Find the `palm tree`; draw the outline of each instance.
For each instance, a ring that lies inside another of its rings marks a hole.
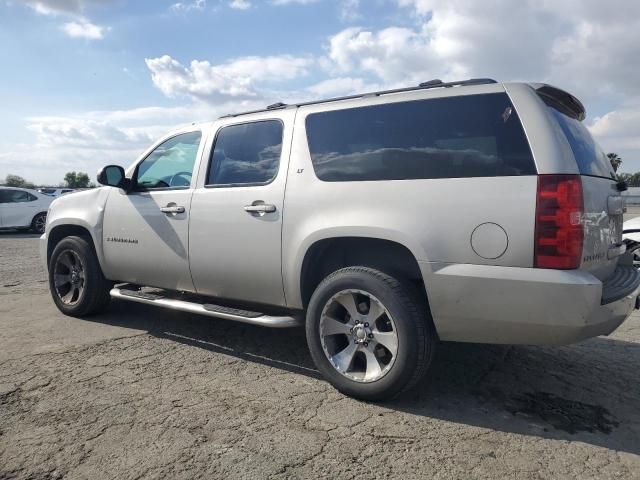
[[[615,172],[617,172],[618,169],[622,163],[622,159],[621,158],[618,154],[614,153],[608,153],[607,156]]]

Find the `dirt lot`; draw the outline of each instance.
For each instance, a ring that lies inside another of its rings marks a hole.
[[[387,404],[366,404],[342,396],[317,376],[300,330],[275,331],[114,301],[109,313],[85,321],[63,317],[52,305],[38,256],[36,236],[0,233],[0,478],[41,479],[70,478],[408,478],[640,478],[640,315],[636,314],[609,338],[598,338],[576,345],[556,348],[442,344],[429,378],[415,391]]]

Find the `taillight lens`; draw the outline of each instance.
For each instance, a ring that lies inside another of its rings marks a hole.
[[[584,210],[582,185],[580,175],[539,175],[538,181],[536,215],[534,265],[538,268],[561,269],[573,269],[578,268],[581,262],[584,235],[582,220]]]

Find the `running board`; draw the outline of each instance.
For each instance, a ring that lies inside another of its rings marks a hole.
[[[298,326],[302,324],[301,319],[293,316],[272,316],[261,313],[227,307],[218,305],[198,303],[166,297],[161,294],[149,293],[133,290],[121,288],[113,288],[110,292],[110,297],[145,304],[158,306],[170,309],[203,315],[223,319],[267,327],[274,328],[286,328]]]

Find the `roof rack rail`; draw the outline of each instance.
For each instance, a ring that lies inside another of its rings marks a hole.
[[[443,82],[439,79],[434,79],[421,83],[417,86],[378,91],[372,92],[312,101],[288,105],[280,102],[270,105],[265,109],[255,110],[251,111],[225,115],[219,118],[228,118],[290,107],[296,107],[312,105],[376,96],[407,92],[426,89],[437,88],[447,88],[457,86],[464,86],[490,84],[499,83],[495,80],[490,78],[472,78],[467,80],[448,82]]]
[[[271,110],[280,109],[287,107],[287,104],[281,102],[277,102],[266,107],[267,110]]]

